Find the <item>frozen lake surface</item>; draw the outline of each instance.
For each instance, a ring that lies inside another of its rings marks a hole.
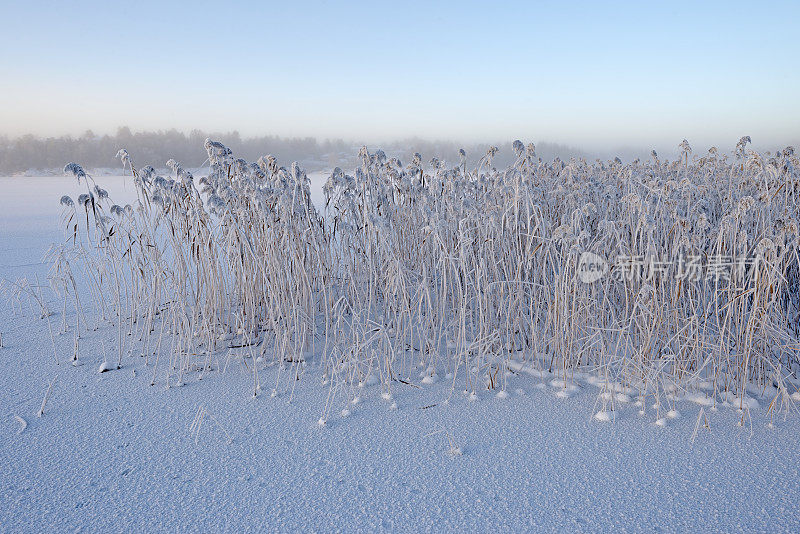
[[[633,405],[620,405],[612,423],[592,420],[598,390],[582,378],[570,399],[558,398],[549,382],[522,372],[510,378],[507,399],[485,392],[472,401],[459,392],[451,396],[447,381],[416,387],[399,384],[394,393],[395,410],[375,386],[365,386],[356,405],[339,406],[323,428],[317,424],[328,392],[313,364],[293,392],[252,397],[252,380],[242,361],[234,359],[225,369],[176,388],[149,386],[150,372],[141,359],[126,356],[122,370],[97,374],[105,350],[113,351],[113,328],[87,334],[80,344],[84,366],[68,366],[73,344],[72,333],[54,337],[60,364],[54,362],[48,323],[27,309],[21,316],[4,300],[0,301],[0,501],[0,531],[398,531],[508,531],[555,530],[578,531],[800,531],[800,420],[795,410],[770,426],[766,400],[738,427],[742,414],[730,407],[705,411],[711,431],[701,426],[692,440],[701,406],[685,401],[677,403],[681,415],[658,427],[650,407],[643,417]],[[63,238],[58,200],[65,193],[74,197],[84,189],[71,178],[0,178],[0,279],[47,279],[48,265],[41,261],[49,245]],[[118,204],[135,196],[130,178],[102,177],[96,179]],[[43,417],[36,417],[49,383],[55,380]],[[276,367],[263,369],[262,382],[277,384]],[[59,305],[51,300],[53,327],[61,322]],[[209,413],[198,430],[191,425],[200,410]],[[323,177],[311,177],[317,199]]]

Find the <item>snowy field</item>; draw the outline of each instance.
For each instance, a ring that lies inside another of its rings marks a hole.
[[[0,316],[0,532],[63,531],[535,531],[800,531],[800,422],[795,408],[770,422],[765,399],[757,399],[741,427],[742,414],[730,405],[714,410],[686,400],[675,401],[676,414],[663,426],[655,425],[651,407],[643,417],[633,403],[619,402],[612,422],[596,421],[598,391],[590,377],[578,374],[567,396],[560,384],[519,364],[507,377],[506,396],[480,390],[474,398],[452,391],[446,379],[397,385],[389,402],[376,384],[365,384],[352,404],[337,407],[324,426],[317,424],[329,393],[313,360],[291,392],[275,366],[260,371],[263,384],[280,384],[277,395],[252,396],[253,380],[245,358],[235,356],[199,381],[194,374],[180,387],[149,386],[152,372],[141,359],[126,355],[121,369],[98,374],[98,366],[115,351],[113,326],[86,334],[81,341],[81,366],[69,365],[74,335],[54,335],[55,353],[49,330],[60,331],[62,320],[60,303],[46,290],[53,316],[42,320],[27,303],[21,314],[3,299]],[[86,189],[70,177],[0,178],[0,279],[46,282],[49,266],[41,260],[52,243],[63,241],[58,202],[63,193],[75,197]],[[130,177],[102,177],[97,180],[118,203],[136,197]],[[321,176],[312,176],[312,197],[321,199]],[[50,383],[52,387],[42,417],[36,417]]]

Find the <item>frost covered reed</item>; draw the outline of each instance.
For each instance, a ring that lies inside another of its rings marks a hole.
[[[566,390],[576,372],[599,376],[604,414],[621,398],[651,399],[668,410],[672,393],[704,384],[719,398],[743,399],[752,388],[775,396],[770,409],[787,406],[798,365],[800,302],[798,235],[800,163],[792,148],[762,155],[746,149],[750,138],[742,138],[730,157],[713,149],[699,158],[684,140],[679,160],[620,161],[540,160],[533,145],[513,144],[516,161],[506,169],[493,168],[494,146],[469,170],[465,152],[454,166],[435,158],[426,165],[419,153],[407,164],[362,147],[354,174],[335,169],[324,187],[326,206],[312,204],[308,177],[296,163],[285,169],[270,155],[248,164],[220,143],[206,140],[210,175],[197,179],[174,160],[167,161],[171,176],[161,176],[151,167],[135,168],[127,151],[117,154],[132,174],[139,200],[120,207],[75,163],[65,168],[88,188],[77,200],[62,198],[67,241],[53,252],[55,286],[76,311],[76,329],[89,327],[82,307],[91,301],[101,319],[116,325],[119,367],[128,353],[143,357],[152,368],[151,382],[175,386],[225,366],[234,352],[242,356],[253,379],[253,395],[262,391],[259,368],[275,363],[281,368],[272,392],[290,392],[313,361],[330,393],[320,421],[327,419],[335,402],[358,401],[358,385],[378,383],[388,401],[397,382],[415,385],[448,378],[454,391],[505,390],[507,377],[524,369],[554,374]],[[583,277],[587,252],[606,262],[610,271],[590,282]],[[73,265],[82,265],[91,296],[82,299],[75,288]],[[702,276],[685,274],[701,265]]]

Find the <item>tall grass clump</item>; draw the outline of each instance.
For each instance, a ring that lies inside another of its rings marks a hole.
[[[454,391],[505,390],[507,377],[524,369],[551,376],[566,389],[576,373],[589,373],[601,384],[603,404],[631,395],[668,404],[677,392],[702,387],[715,399],[741,403],[753,389],[773,396],[773,408],[788,406],[798,365],[800,302],[798,243],[799,161],[792,148],[765,155],[746,150],[750,138],[742,138],[730,156],[713,149],[699,158],[684,140],[678,160],[619,161],[541,161],[532,144],[513,143],[515,162],[504,170],[493,167],[494,146],[469,170],[464,151],[456,165],[415,155],[408,164],[362,147],[353,175],[336,168],[324,186],[325,207],[312,204],[309,179],[296,163],[285,169],[270,155],[251,163],[236,158],[224,145],[207,139],[209,174],[199,179],[170,159],[170,176],[160,176],[153,167],[135,168],[125,150],[118,155],[133,175],[138,201],[120,207],[75,163],[65,168],[88,188],[77,200],[63,198],[66,243],[54,250],[53,278],[65,302],[76,310],[76,330],[89,327],[83,306],[91,301],[100,319],[116,326],[118,367],[128,352],[145,358],[152,369],[151,382],[175,385],[225,366],[231,350],[242,350],[252,375],[254,396],[261,390],[259,366],[277,363],[281,371],[272,391],[290,391],[312,361],[330,391],[323,421],[336,399],[357,397],[357,386],[377,381],[388,399],[397,383],[431,382],[447,376]],[[609,273],[589,282],[582,276],[587,252],[608,262]],[[83,299],[78,295],[71,266],[80,264],[92,293]]]

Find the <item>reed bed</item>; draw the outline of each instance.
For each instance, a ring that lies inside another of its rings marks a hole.
[[[715,400],[743,401],[754,389],[772,397],[771,409],[787,408],[796,389],[800,322],[798,235],[800,163],[792,148],[762,155],[747,149],[748,138],[742,138],[731,155],[712,150],[698,158],[684,140],[681,159],[636,161],[540,160],[533,145],[513,144],[516,161],[504,170],[493,167],[494,147],[469,168],[465,153],[453,164],[416,155],[408,165],[363,147],[353,176],[335,168],[324,187],[326,206],[312,204],[309,179],[296,163],[285,169],[271,155],[249,164],[220,143],[206,140],[210,175],[198,179],[170,159],[171,176],[159,176],[152,167],[135,168],[124,149],[118,155],[132,175],[139,201],[120,207],[75,163],[64,169],[88,188],[78,199],[62,198],[66,241],[52,250],[51,282],[75,313],[76,348],[81,330],[106,322],[115,327],[117,367],[130,355],[147,359],[152,384],[178,385],[226,367],[232,357],[239,357],[253,377],[253,392],[292,393],[297,380],[312,370],[330,391],[320,422],[326,421],[337,402],[358,401],[359,386],[377,382],[388,401],[397,385],[447,380],[453,392],[505,391],[508,377],[523,371],[552,377],[566,392],[576,374],[589,375],[600,385],[603,412],[625,397],[665,399],[702,387]],[[586,281],[586,257],[603,260],[608,271],[595,280]],[[278,381],[263,385],[258,371],[266,365],[279,365]],[[78,295],[75,270],[81,270],[90,294]]]

